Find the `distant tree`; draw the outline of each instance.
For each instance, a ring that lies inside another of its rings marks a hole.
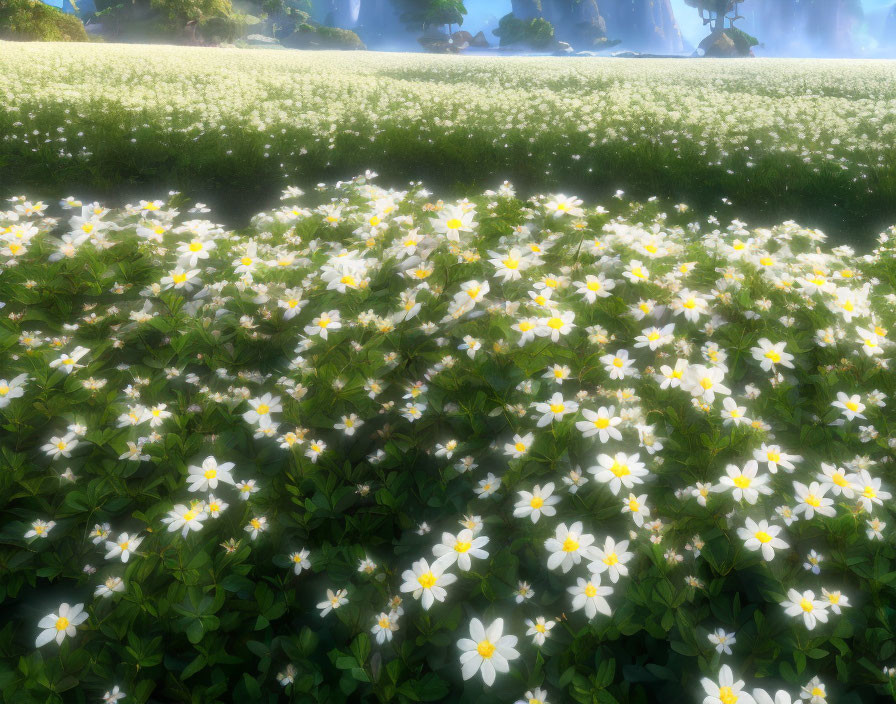
[[[425,32],[430,27],[448,25],[449,31],[452,25],[462,25],[464,16],[467,12],[463,0],[393,0],[401,21],[411,29]]]
[[[700,48],[706,49],[706,55],[729,55],[723,47],[722,53],[710,53],[718,46],[722,45],[723,40],[732,46],[737,56],[746,56],[751,54],[751,48],[759,43],[758,39],[736,27],[734,23],[741,18],[739,14],[739,5],[744,0],[685,0],[686,4],[699,10],[704,25],[709,25],[710,35],[700,43]]]
[[[709,25],[711,34],[725,29],[725,21],[728,20],[728,26],[733,27],[736,20],[741,18],[738,12],[738,7],[743,0],[685,0],[686,4],[697,9],[700,13],[704,25]]]
[[[73,15],[64,13],[37,0],[0,0],[0,39],[7,39],[33,41],[87,41],[88,37],[80,19]]]

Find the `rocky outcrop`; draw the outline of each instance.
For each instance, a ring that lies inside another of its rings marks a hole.
[[[526,21],[537,18],[545,19],[553,26],[555,39],[566,42],[580,48],[586,48],[607,35],[605,23],[598,6],[598,0],[512,0],[512,14],[519,19]]]
[[[327,0],[327,10],[324,24],[335,27],[345,29],[353,29],[357,26],[361,7],[361,0]]]
[[[376,44],[391,43],[398,39],[413,42],[413,35],[409,35],[400,19],[392,0],[361,0],[355,29],[367,44]]]
[[[886,46],[896,46],[896,3],[890,9],[885,20],[881,37],[881,43]]]
[[[625,47],[666,54],[681,53],[684,49],[684,43],[670,0],[601,0],[601,12],[605,20],[607,35],[611,38],[620,39]]]
[[[556,39],[570,44],[577,49],[607,46],[606,39],[621,40],[627,48],[664,53],[681,53],[685,48],[670,0],[512,0],[513,15],[523,20],[542,17],[554,26]]]
[[[471,38],[470,46],[478,48],[487,48],[491,46],[483,32],[479,31],[476,35]]]
[[[719,29],[702,40],[695,55],[711,58],[736,58],[753,56],[752,47],[757,44],[756,38],[735,27],[729,27],[724,29]]]

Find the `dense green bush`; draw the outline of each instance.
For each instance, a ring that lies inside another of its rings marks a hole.
[[[364,49],[365,46],[356,33],[350,30],[335,28],[306,22],[297,24],[293,32],[282,37],[281,41],[285,47],[303,49],[334,49],[345,50]]]
[[[127,702],[459,702],[717,702],[750,704],[753,689],[787,690],[776,699],[860,704],[892,697],[896,633],[896,561],[891,507],[895,380],[891,370],[896,284],[896,228],[865,258],[791,222],[768,230],[696,219],[687,208],[612,199],[608,210],[561,195],[518,201],[510,185],[454,203],[437,202],[419,184],[407,192],[377,189],[367,176],[306,197],[294,188],[242,233],[227,232],[202,205],[189,209],[178,195],[113,211],[67,199],[62,212],[17,197],[0,216],[0,424],[0,697],[11,704],[94,701],[126,692]]]
[[[521,44],[537,49],[549,47],[554,42],[554,28],[552,24],[543,18],[534,18],[527,20],[523,20],[510,13],[500,19],[498,28],[492,32],[499,37],[501,46]]]
[[[61,41],[76,42],[89,41],[83,24],[79,18],[44,4],[38,0],[3,0],[0,4],[0,39],[36,41]]]

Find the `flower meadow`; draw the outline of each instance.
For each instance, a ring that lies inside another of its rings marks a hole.
[[[214,212],[177,194],[114,209],[72,197],[50,204],[16,196],[0,212],[0,385],[2,514],[0,518],[0,690],[9,702],[427,701],[528,703],[693,701],[708,704],[864,702],[893,699],[896,661],[896,553],[893,546],[893,330],[896,298],[896,229],[890,228],[864,256],[792,221],[765,229],[618,196],[601,205],[558,193],[520,200],[512,185],[443,201],[416,182],[401,190],[382,188],[371,172],[346,182],[284,190],[280,202],[237,232],[216,224]]]
[[[0,42],[0,170],[9,170],[9,180],[0,179],[0,198],[23,192],[53,202],[77,185],[99,199],[139,198],[176,188],[246,218],[289,183],[309,189],[320,180],[346,179],[371,167],[395,184],[417,179],[459,198],[509,179],[523,192],[572,191],[610,197],[619,187],[643,200],[658,193],[710,214],[724,195],[734,203],[732,216],[763,226],[794,218],[859,244],[896,220],[896,69],[890,61],[580,59],[549,57],[461,57],[372,52],[301,52],[104,44],[60,45]]]

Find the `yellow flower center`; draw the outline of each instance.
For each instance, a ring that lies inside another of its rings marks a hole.
[[[203,244],[198,241],[194,241],[190,243],[189,248],[190,251],[195,253],[196,252],[203,250]]]
[[[700,385],[703,389],[707,390],[711,389],[713,385],[713,380],[709,377],[705,377],[700,380]]]
[[[384,617],[378,620],[378,624],[380,628],[385,629],[389,628],[390,626],[390,621],[388,618]]]
[[[526,448],[525,444],[521,442],[517,442],[514,446],[515,450],[518,452],[523,452],[527,449]]]
[[[777,351],[773,350],[769,350],[764,356],[768,359],[774,363],[779,363],[781,360],[781,355]]]
[[[490,659],[493,655],[497,647],[488,640],[483,640],[478,643],[477,647],[477,651],[480,656],[485,659]]]
[[[209,469],[204,472],[204,477],[207,479],[212,479],[216,477],[217,473],[215,469]]]
[[[519,260],[515,258],[508,257],[503,260],[503,263],[506,268],[514,270],[519,267]]]
[[[603,560],[604,564],[611,566],[617,564],[619,561],[618,555],[614,552],[608,554]]]
[[[172,281],[175,283],[183,283],[186,281],[187,277],[185,273],[176,273],[172,275]]]
[[[518,326],[520,331],[525,332],[531,331],[534,326],[531,322],[527,321],[521,321]]]
[[[629,509],[632,512],[637,512],[639,509],[639,502],[635,499],[630,499],[628,503]]]
[[[55,627],[57,631],[62,631],[66,630],[70,622],[66,617],[60,617],[56,620]]]
[[[471,542],[467,541],[456,541],[454,546],[454,550],[459,553],[464,553],[468,551],[471,547]]]
[[[732,688],[727,686],[719,687],[719,698],[722,704],[735,704],[738,700],[738,696],[734,694]]]
[[[551,412],[557,414],[564,412],[564,404],[560,403],[561,404],[553,404],[552,402],[549,406]]]
[[[254,518],[250,520],[250,524],[255,530],[259,530],[261,529],[261,525],[260,521],[256,518]]]
[[[733,482],[736,487],[740,489],[744,489],[748,488],[751,484],[751,478],[747,477],[743,475],[741,475],[733,479]]]
[[[814,606],[812,602],[804,598],[800,602],[800,606],[804,612],[808,613],[814,611]]]
[[[613,464],[609,470],[617,477],[621,477],[629,475],[631,473],[628,465],[621,463],[616,460],[614,460]]]
[[[597,592],[597,588],[593,584],[589,582],[585,587],[584,592],[587,597],[592,597],[596,596]]]
[[[267,405],[262,403],[257,406],[256,411],[259,415],[267,415],[270,411],[270,407]]]
[[[447,229],[455,230],[462,226],[462,222],[459,218],[452,218],[447,220],[445,224]]]
[[[579,543],[571,536],[567,536],[562,545],[562,550],[565,552],[573,552],[579,550]]]
[[[858,403],[851,401],[849,401],[844,404],[846,408],[853,412],[857,411],[858,407]]]
[[[183,520],[186,522],[192,521],[196,516],[198,512],[194,508],[183,514]]]
[[[434,586],[436,582],[436,578],[434,574],[430,571],[422,574],[418,577],[418,582],[423,588],[428,589]]]
[[[544,503],[544,501],[541,497],[537,496],[533,496],[530,502],[530,506],[534,509],[538,509],[542,507]]]
[[[547,322],[548,327],[555,330],[560,330],[563,326],[563,320],[558,317],[551,317]]]
[[[805,499],[805,503],[815,508],[819,507],[821,503],[819,498],[813,494],[808,494]]]
[[[764,531],[759,531],[754,534],[754,536],[759,542],[764,544],[769,542],[772,540],[772,536],[768,533]]]
[[[610,426],[610,422],[608,418],[598,417],[594,422],[595,427],[599,429],[604,429]]]

